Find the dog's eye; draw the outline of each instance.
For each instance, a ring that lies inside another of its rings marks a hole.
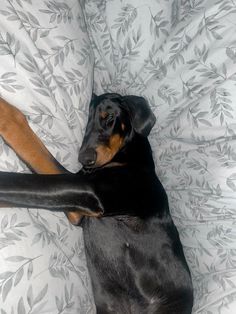
[[[107,115],[106,120],[106,124],[105,122],[106,126],[107,127],[111,127],[113,125],[114,119],[114,114],[111,113]]]

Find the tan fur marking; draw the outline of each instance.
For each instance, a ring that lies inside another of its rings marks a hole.
[[[97,155],[96,166],[101,166],[107,163],[112,160],[112,159],[115,155],[120,149],[122,147],[124,140],[119,134],[111,135],[108,146],[102,145],[98,146],[96,149]]]
[[[83,216],[82,215],[77,213],[78,212],[66,212],[66,215],[71,224],[76,225],[78,225],[80,222]]]
[[[57,166],[52,155],[46,148],[39,138],[34,134],[32,130],[29,126],[27,121],[24,115],[18,109],[1,99],[0,100],[0,134],[7,143],[16,152],[18,156],[36,172],[42,174],[58,174],[62,172],[60,170]]]
[[[32,130],[29,126],[27,121],[25,117],[20,110],[19,110],[2,99],[0,97],[0,134],[6,142],[26,164],[28,164],[36,173],[43,174],[58,174],[62,173],[61,169],[57,165],[54,158],[41,141]],[[80,213],[72,212],[66,213],[69,220],[72,224],[77,224],[76,222],[80,221],[81,217]],[[11,207],[9,203],[7,207]]]
[[[108,115],[109,114],[105,111],[101,111],[103,112],[99,112],[101,113],[99,114],[102,119],[105,119]]]

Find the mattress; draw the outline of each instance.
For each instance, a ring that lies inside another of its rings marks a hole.
[[[225,0],[198,0],[194,1],[178,0],[155,0],[97,1],[87,0],[84,7],[87,26],[95,55],[95,93],[114,92],[144,96],[149,102],[157,118],[157,122],[150,136],[158,175],[167,191],[172,215],[178,228],[192,276],[194,288],[194,314],[236,313],[236,230],[235,226],[236,208],[236,111],[235,107],[236,99],[236,2]]]

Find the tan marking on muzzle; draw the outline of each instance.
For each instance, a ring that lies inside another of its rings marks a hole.
[[[96,165],[97,166],[102,166],[107,163],[110,162],[115,155],[121,148],[124,142],[124,138],[119,135],[120,134],[115,134],[110,137],[109,143],[107,146],[103,145],[99,145],[96,149],[97,156]]]

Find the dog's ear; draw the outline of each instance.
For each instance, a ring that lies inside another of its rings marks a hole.
[[[91,103],[95,101],[96,100],[98,96],[94,93],[92,93],[91,102]]]
[[[149,134],[156,121],[156,118],[151,109],[149,106],[148,102],[142,97],[129,95],[130,96],[124,96],[123,99],[130,114],[131,119],[131,123],[134,129],[137,133],[147,137]]]

